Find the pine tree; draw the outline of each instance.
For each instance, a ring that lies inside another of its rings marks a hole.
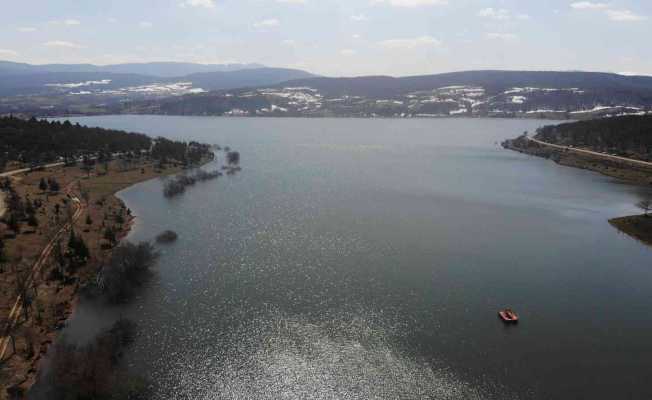
[[[20,227],[18,219],[15,213],[13,211],[9,216],[7,222],[7,226],[13,231],[17,234],[20,232]]]
[[[57,192],[60,190],[60,186],[58,182],[57,182],[55,178],[50,178],[48,181],[50,191],[53,192]]]
[[[32,214],[28,214],[27,224],[32,227],[37,227],[38,225],[38,220],[33,212]]]
[[[104,233],[104,238],[107,240],[112,244],[114,244],[116,241],[116,237],[115,233],[111,227],[107,227]]]

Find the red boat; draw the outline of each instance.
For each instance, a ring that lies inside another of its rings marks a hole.
[[[499,316],[504,322],[509,323],[514,323],[518,322],[519,318],[517,314],[512,310],[508,308],[509,309],[502,310],[498,312]]]

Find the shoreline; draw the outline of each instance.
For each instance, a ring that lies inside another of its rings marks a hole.
[[[575,149],[565,148],[561,146],[548,145],[543,142],[533,140],[523,137],[507,140],[502,143],[503,148],[532,156],[549,159],[560,165],[570,167],[592,171],[628,184],[646,187],[652,186],[652,168],[636,165],[640,163],[635,160],[624,160],[620,161],[606,155],[602,157]],[[652,217],[641,215],[630,215],[621,217],[611,218],[607,222],[622,233],[652,248]]]
[[[68,185],[72,185],[76,182],[82,182],[89,196],[86,206],[82,205],[80,215],[72,224],[74,231],[85,240],[91,250],[91,258],[65,281],[51,281],[43,276],[43,270],[34,275],[34,284],[40,300],[44,296],[43,307],[57,309],[57,314],[47,321],[36,321],[32,315],[20,325],[30,326],[34,333],[32,349],[34,356],[24,358],[20,348],[28,346],[23,337],[15,336],[16,352],[10,352],[13,346],[9,345],[2,361],[5,368],[0,395],[0,400],[8,399],[8,389],[17,389],[25,394],[36,382],[42,369],[42,361],[75,310],[80,300],[80,289],[92,279],[95,271],[99,266],[130,233],[136,224],[136,216],[131,215],[126,203],[119,197],[119,192],[144,182],[181,173],[185,170],[177,165],[161,170],[157,169],[152,162],[144,162],[125,171],[113,171],[103,176],[84,177],[77,168],[57,168],[53,170],[23,173],[16,175],[15,184],[22,192],[30,193],[30,188],[42,176],[55,176],[63,182],[67,182],[61,175],[69,181]],[[107,248],[102,235],[107,215],[117,216],[123,214],[124,220],[121,224],[109,222],[115,229],[115,243]],[[208,157],[195,167],[198,168],[214,160]],[[93,223],[89,226],[84,223],[84,216],[92,217]],[[18,243],[23,236],[19,234],[12,245],[21,247],[22,243]],[[71,230],[62,228],[64,240]],[[104,218],[101,226],[97,226],[102,214]],[[29,236],[42,239],[42,234]],[[38,255],[42,252],[43,247],[38,247]],[[47,255],[46,261],[50,259],[51,255]],[[14,302],[13,298],[5,299]]]
[[[562,146],[553,145],[523,137],[506,140],[501,144],[503,148],[525,154],[538,157],[549,159],[560,165],[593,171],[603,175],[618,179],[627,183],[645,186],[652,186],[652,166],[648,167],[644,166],[636,166],[632,163],[638,163],[638,159],[629,161],[625,159],[619,160],[614,157],[607,155],[602,156],[595,153],[589,153],[581,151],[583,149],[565,148]]]
[[[479,115],[453,115],[431,116],[415,116],[411,117],[379,116],[331,115],[257,115],[241,116],[194,114],[176,114],[154,113],[102,113],[100,114],[73,114],[51,115],[33,115],[38,119],[45,119],[50,120],[72,118],[85,118],[115,116],[148,116],[171,117],[213,118],[236,119],[334,119],[375,120],[419,120],[474,119],[509,120],[515,119],[520,120],[538,120],[571,122],[578,120],[574,118],[543,117],[539,115],[533,116],[519,116],[509,115],[501,116]]]

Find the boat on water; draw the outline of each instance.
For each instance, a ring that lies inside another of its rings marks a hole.
[[[499,317],[506,323],[514,323],[518,322],[519,318],[517,314],[512,310],[508,308],[498,312]]]

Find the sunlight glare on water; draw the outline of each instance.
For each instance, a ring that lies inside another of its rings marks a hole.
[[[175,390],[175,398],[196,399],[368,399],[482,399],[487,397],[480,389],[466,383],[444,368],[438,369],[430,363],[418,361],[394,351],[385,339],[385,332],[372,324],[368,316],[351,315],[319,325],[304,320],[287,318],[278,312],[270,312],[265,319],[255,319],[240,327],[227,340],[227,352],[218,356],[211,351],[184,354],[176,362],[169,375],[164,377]],[[505,395],[505,399],[513,397]]]

